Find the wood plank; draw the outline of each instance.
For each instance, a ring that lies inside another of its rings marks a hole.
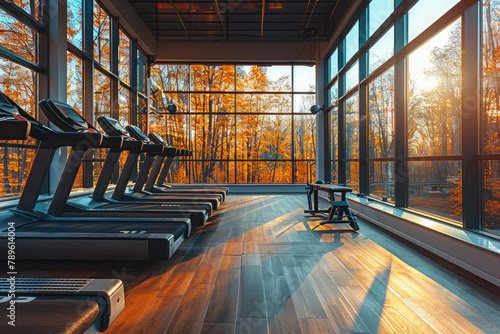
[[[238,318],[261,318],[266,319],[266,311],[264,293],[264,289],[262,273],[262,268],[260,264],[260,256],[255,256],[251,254],[242,257],[242,261],[240,281],[238,313]]]
[[[214,284],[222,257],[223,256],[205,256],[199,266],[195,274],[193,279],[192,284]]]
[[[326,334],[337,333],[332,326],[329,320],[325,319],[299,319],[300,326],[302,333],[319,334]]]
[[[185,294],[172,320],[165,333],[200,333],[203,323],[203,315],[205,314],[207,305],[209,300],[212,288],[210,285],[200,284],[192,284],[189,289]]]
[[[235,325],[231,324],[203,324],[202,330],[201,330],[200,334],[234,334],[235,332]]]
[[[169,324],[172,320],[182,300],[183,296],[166,296],[168,297],[156,296],[148,306],[148,312],[145,312],[141,318],[137,322],[130,332],[139,334],[160,333],[164,333]]]
[[[216,281],[215,281],[212,294],[204,320],[207,323],[221,323],[234,325],[236,321],[238,302],[238,293],[240,281],[240,270],[219,270]]]
[[[301,332],[300,326],[287,282],[284,276],[265,276],[264,281],[265,297],[269,331],[272,333],[278,333],[289,334],[296,333],[300,334]]]

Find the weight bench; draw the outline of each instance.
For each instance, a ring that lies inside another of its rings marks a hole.
[[[320,223],[320,225],[331,223],[345,223],[349,222],[352,229],[358,232],[359,228],[356,218],[351,211],[345,195],[349,192],[352,192],[352,188],[337,185],[325,184],[307,183],[306,189],[307,193],[309,210],[304,210],[305,213],[309,213],[313,215],[328,213],[328,219]],[[321,191],[327,192],[330,200],[331,207],[327,210],[319,209],[318,205],[319,203],[318,192]],[[341,201],[335,201],[335,193],[341,193]],[[343,219],[347,217],[347,220]]]

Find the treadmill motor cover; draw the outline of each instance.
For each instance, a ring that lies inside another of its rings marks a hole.
[[[150,139],[145,135],[141,129],[136,126],[132,125],[128,125],[126,128],[128,132],[130,132],[134,138],[141,140],[144,142],[149,143],[150,141]]]

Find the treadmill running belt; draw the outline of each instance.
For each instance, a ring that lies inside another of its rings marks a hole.
[[[93,222],[61,221],[36,222],[35,224],[29,224],[17,227],[15,232],[47,232],[70,233],[118,233],[122,231],[128,231],[131,233],[163,233],[168,227],[168,233],[174,235],[175,239],[179,238],[181,236],[186,232],[186,228],[184,224],[174,223],[156,223],[134,222],[101,222],[97,221]]]
[[[8,325],[7,303],[1,303],[2,307],[0,326],[0,333],[18,334],[35,333],[46,334],[53,333],[76,334],[81,334],[91,327],[99,313],[99,307],[97,302],[89,300],[74,300],[62,298],[42,298],[38,297],[30,302],[23,302],[22,298],[16,303],[15,326]]]

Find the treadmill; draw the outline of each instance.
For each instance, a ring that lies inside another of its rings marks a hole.
[[[70,146],[76,151],[99,146],[103,135],[88,128],[73,115],[73,121],[78,125],[73,132],[59,132],[42,125],[25,112],[6,95],[0,92],[0,132],[9,138],[9,134],[16,133],[8,129],[25,126],[13,121],[21,116],[29,120],[29,136],[39,141],[37,152],[17,208],[0,214],[0,258],[6,259],[8,254],[11,230],[15,227],[16,259],[53,259],[90,260],[94,259],[109,260],[164,260],[169,259],[185,238],[189,236],[191,228],[190,220],[186,218],[152,218],[148,219],[126,218],[57,218],[34,209],[55,153],[59,147]],[[66,164],[72,164],[71,159]],[[12,138],[19,138],[15,134]]]
[[[125,306],[125,299],[123,285],[119,279],[80,279],[40,278],[16,278],[16,260],[8,259],[9,278],[0,278],[0,316],[5,320],[0,322],[0,333],[54,332],[61,333],[97,333],[106,330],[122,312]],[[16,115],[9,116],[2,113],[0,117],[0,140],[26,140],[31,130],[31,124],[25,119]],[[16,221],[7,222],[9,254],[16,254]],[[0,95],[0,104],[5,104],[6,100]]]
[[[127,146],[133,149],[138,147],[141,151],[162,153],[165,149],[162,145],[154,144],[146,144],[135,141],[123,141],[122,137],[116,136],[104,137],[107,143],[99,147],[110,148],[109,158],[110,154],[116,158],[105,159],[106,161],[93,197],[78,198],[68,203],[69,197],[85,152],[85,149],[72,149],[66,165],[48,211],[50,215],[61,217],[118,217],[139,218],[143,217],[164,218],[189,218],[192,225],[203,226],[207,220],[211,209],[208,204],[195,207],[191,206],[170,204],[162,206],[162,203],[153,203],[147,204],[135,202],[121,203],[103,198],[104,193],[111,178],[116,163],[122,147]],[[64,131],[74,131],[78,127],[82,126],[93,131],[98,132],[69,105],[48,99],[40,101],[40,108],[51,122]]]
[[[181,202],[186,204],[191,203],[209,202],[214,210],[217,210],[222,200],[222,196],[218,195],[213,196],[167,195],[154,194],[142,191],[138,192],[124,193],[127,189],[132,172],[136,165],[139,154],[138,152],[130,152],[128,156],[115,188],[111,195],[112,199],[118,201],[140,201],[145,203],[152,202],[157,202],[161,201],[162,203]],[[136,183],[142,186],[147,180],[150,168],[156,156],[160,155],[156,152],[147,152],[145,160],[140,170]],[[107,126],[102,127],[105,133],[110,136],[115,136],[123,132],[121,125],[115,120]],[[128,125],[125,131],[133,137],[138,136],[143,143],[151,143],[148,138],[138,127]]]
[[[217,210],[224,200],[223,196],[219,194],[192,194],[179,192],[163,193],[153,193],[143,190],[142,189],[148,177],[150,169],[155,159],[159,155],[155,154],[147,154],[134,186],[131,191],[127,196],[132,196],[151,200],[164,199],[168,201],[179,200],[190,202],[197,201],[208,201],[211,203],[215,210]],[[141,129],[134,125],[128,125],[126,128],[132,137],[145,143],[151,143],[151,142]]]
[[[189,188],[179,188],[163,184],[173,161],[176,156],[189,156],[193,152],[185,150],[178,149],[175,155],[166,157],[159,156],[155,159],[154,164],[146,184],[144,190],[151,193],[170,194],[189,194],[193,195],[200,194],[209,194],[207,195],[217,194],[222,196],[222,200],[225,201],[228,193],[228,188],[221,188],[217,187],[207,188],[203,187],[199,189],[199,185],[195,185],[195,187]],[[167,147],[171,147],[159,134],[152,132],[148,136],[151,141],[157,144],[161,144]],[[158,180],[158,176],[160,172],[162,165],[164,166],[161,175],[162,179]],[[163,175],[163,170],[165,171]]]

